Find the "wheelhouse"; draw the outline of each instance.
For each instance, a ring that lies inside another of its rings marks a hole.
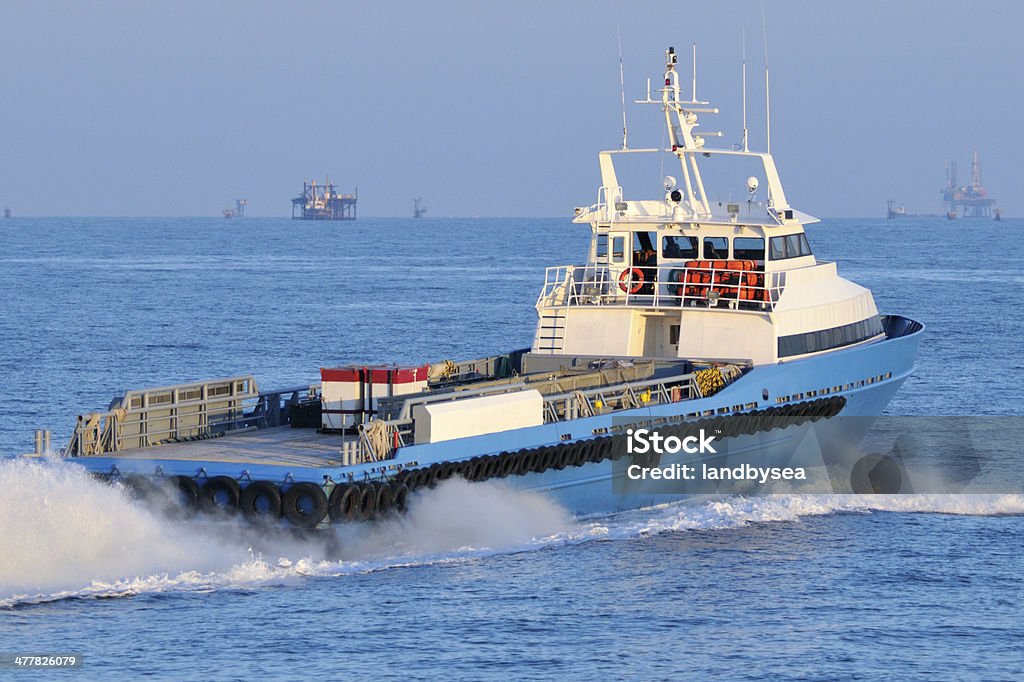
[[[705,148],[705,138],[716,133],[698,133],[698,113],[718,113],[704,101],[680,99],[675,52],[670,48],[666,55],[665,87],[660,100],[648,98],[640,103],[661,104],[671,145],[666,149],[625,149],[600,152],[601,183],[595,205],[576,208],[574,222],[590,224],[592,232],[586,263],[549,268],[537,304],[539,319],[532,351],[539,353],[750,360],[756,364],[773,363],[883,338],[882,326],[870,291],[838,276],[835,264],[815,258],[803,226],[818,220],[789,206],[772,156],[768,153]],[[673,155],[682,180],[666,175],[660,198],[635,200],[624,196],[616,168],[616,160],[642,155]],[[714,158],[755,164],[755,174],[746,179],[746,201],[711,200],[701,166]],[[763,181],[767,196],[761,201],[756,193]]]

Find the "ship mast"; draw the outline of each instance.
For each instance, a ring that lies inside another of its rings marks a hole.
[[[693,105],[707,105],[708,103],[696,99],[696,72],[694,71],[691,100],[680,99],[679,79],[676,70],[677,56],[673,47],[669,47],[666,53],[665,87],[662,91],[662,104],[672,152],[676,155],[680,162],[686,192],[687,202],[696,217],[711,216],[711,210],[697,162],[696,156],[705,143],[703,136],[693,134],[697,124],[697,113],[718,113],[717,108],[703,108]],[[694,44],[694,61],[696,58],[696,48]]]
[[[746,63],[744,47],[742,70],[743,84],[743,139],[740,145],[731,149],[705,147],[706,137],[723,137],[722,131],[697,131],[699,114],[719,114],[719,109],[698,98],[696,88],[696,69],[694,65],[689,99],[684,99],[680,91],[679,75],[676,69],[678,57],[673,46],[665,51],[666,64],[660,100],[651,98],[650,80],[648,80],[646,98],[635,103],[661,105],[669,142],[669,149],[624,149],[600,153],[603,192],[610,196],[615,192],[621,194],[612,160],[612,154],[656,152],[660,154],[671,152],[679,159],[682,180],[678,198],[673,198],[673,213],[685,212],[688,220],[702,221],[713,217],[711,205],[699,166],[700,157],[724,156],[757,158],[762,165],[767,188],[765,207],[772,220],[778,223],[794,219],[794,213],[786,199],[776,166],[770,152],[750,152],[746,112]],[[752,194],[758,183],[748,179],[747,188]],[[675,176],[667,176],[666,181],[670,178],[674,186]],[[692,56],[696,64],[696,45]]]

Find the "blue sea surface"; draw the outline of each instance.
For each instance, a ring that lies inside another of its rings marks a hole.
[[[135,677],[238,679],[254,677],[544,679],[1021,679],[1024,675],[1024,497],[1019,495],[779,496],[660,507],[575,520],[542,496],[512,492],[500,483],[448,482],[418,499],[406,520],[349,530],[340,561],[300,538],[261,542],[238,529],[185,526],[157,517],[66,464],[7,460],[0,469],[0,653],[78,653],[85,659],[74,675],[89,679]],[[49,428],[63,446],[78,414],[103,407],[124,390],[253,372],[263,389],[317,381],[319,367],[353,363],[414,363],[481,356],[530,345],[544,267],[581,262],[589,232],[565,219],[361,219],[348,223],[314,223],[281,219],[14,218],[0,221],[0,343],[0,456],[31,451],[33,428]],[[873,290],[880,312],[907,315],[928,325],[916,370],[887,410],[892,415],[1024,415],[1024,240],[1017,238],[1024,221],[829,219],[807,229],[818,259],[838,261],[840,274]],[[26,673],[0,669],[0,678]]]

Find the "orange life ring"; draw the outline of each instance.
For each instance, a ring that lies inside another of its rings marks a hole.
[[[643,287],[645,280],[643,272],[640,268],[633,267],[622,271],[618,278],[619,282],[619,286],[622,291],[631,294],[637,294]]]

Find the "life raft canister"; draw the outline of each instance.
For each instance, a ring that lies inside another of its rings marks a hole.
[[[645,283],[645,277],[643,272],[640,268],[632,267],[621,272],[618,279],[620,289],[624,292],[631,294],[635,294],[639,293]]]

